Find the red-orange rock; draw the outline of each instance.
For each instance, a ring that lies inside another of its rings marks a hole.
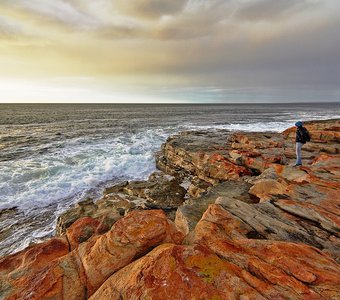
[[[80,219],[79,219],[70,226],[66,231],[66,235],[70,244],[71,250],[73,250],[78,247],[79,244],[87,240],[94,235],[98,233],[100,224],[99,220],[91,218],[92,217],[85,217]]]
[[[11,293],[4,298],[5,300],[27,299],[31,300],[52,299],[68,299],[72,300],[81,299],[85,299],[87,294],[86,287],[86,279],[83,268],[78,256],[73,252],[72,252],[65,256],[52,261],[39,271],[31,274],[27,277],[22,277],[16,280],[15,284],[12,288]]]
[[[225,217],[223,217],[223,208],[215,208],[213,204],[204,215],[196,227],[195,231],[196,235],[196,243],[203,245],[207,247],[221,258],[229,262],[242,269],[242,277],[245,281],[268,299],[337,299],[340,295],[340,279],[338,275],[340,272],[340,266],[329,256],[317,249],[306,245],[293,243],[243,238],[244,234],[244,227],[237,226],[243,228],[239,235],[230,235],[230,230],[226,230],[225,223],[231,216],[229,212],[225,211]]]
[[[54,238],[42,243],[32,245],[21,251],[11,255],[4,257],[0,260],[0,275],[10,274],[13,272],[22,272],[24,268],[26,271],[31,272],[39,269],[45,266],[47,262],[51,261],[56,258],[66,255],[69,251],[69,245],[65,237],[59,238]]]
[[[164,242],[169,242],[180,243],[184,237],[182,233],[176,230],[173,224],[168,221],[163,211],[134,211],[124,218],[116,222],[110,231],[96,240],[79,246],[77,250],[84,266],[87,279],[87,285],[90,296],[111,274],[129,263],[139,256],[144,254],[154,247]]]
[[[183,234],[174,227],[174,224],[167,220],[163,211],[148,211],[135,211],[116,222],[110,231],[103,235],[94,237],[88,241],[81,244],[73,251],[67,255],[43,264],[39,269],[32,267],[33,271],[28,274],[17,272],[9,282],[5,276],[1,278],[1,286],[3,298],[7,300],[18,299],[65,299],[72,300],[83,299],[90,295],[111,275],[118,270],[149,251],[156,246],[164,242],[180,243],[183,238]],[[14,265],[8,262],[5,266],[10,269]]]
[[[249,193],[259,198],[261,203],[262,202],[268,200],[270,200],[273,195],[285,195],[287,186],[288,185],[284,183],[280,183],[279,181],[271,179],[260,179],[250,188]]]
[[[122,269],[110,277],[95,293],[90,299],[94,300],[105,299],[151,299],[155,300],[166,299],[312,299],[337,299],[340,295],[340,279],[338,275],[340,271],[340,267],[331,257],[312,247],[302,244],[264,240],[250,239],[246,236],[252,229],[225,210],[219,205],[211,205],[195,228],[195,244],[187,246],[183,245],[179,246],[168,244],[161,245],[145,256]]]
[[[17,253],[5,257],[0,260],[0,291],[1,299],[26,299],[24,296],[29,294],[27,288],[33,284],[29,279],[33,279],[38,274],[44,270],[49,263],[54,260],[64,256],[69,253],[69,245],[65,237],[54,238],[43,243],[33,245]],[[33,297],[27,299],[35,299]]]
[[[233,163],[228,159],[222,155],[217,153],[213,153],[209,158],[206,163],[204,167],[204,172],[206,172],[211,178],[219,180],[236,179],[246,175],[250,175],[252,173],[248,169],[242,166],[239,166]]]
[[[246,282],[240,275],[242,271],[240,268],[220,258],[208,249],[200,246],[178,246],[169,244],[165,244],[158,247],[147,255],[116,273],[107,280],[90,299],[92,300],[107,299],[127,299],[131,300],[144,299],[162,300],[171,299],[181,300],[192,299],[237,299],[236,294],[239,299],[265,299],[262,295]]]

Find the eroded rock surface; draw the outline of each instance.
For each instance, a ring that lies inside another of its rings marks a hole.
[[[18,253],[0,259],[0,299],[11,299],[180,299],[340,299],[340,267],[339,262],[340,236],[340,159],[339,142],[340,120],[305,123],[312,136],[312,141],[304,146],[303,156],[304,166],[297,168],[291,166],[294,159],[294,127],[282,133],[234,133],[224,130],[208,132],[187,132],[169,138],[157,160],[158,167],[165,172],[152,174],[148,181],[125,182],[107,189],[102,199],[96,202],[88,201],[79,204],[60,218],[59,229],[60,237],[28,248]],[[175,224],[168,219],[164,211],[175,211],[177,207]],[[144,210],[159,206],[162,210]]]
[[[177,209],[184,201],[186,190],[180,185],[181,183],[176,177],[159,172],[154,172],[156,173],[151,174],[147,181],[132,181],[117,185],[107,189],[105,193],[123,193],[132,196],[145,199],[146,200],[145,204],[150,206],[154,205],[156,207],[168,209]]]
[[[48,260],[44,253],[50,249],[49,245],[43,245],[33,249],[41,255],[32,255],[32,249],[23,250],[22,255],[6,258],[2,261],[0,267],[1,273],[0,279],[1,295],[2,299],[72,299],[76,300],[86,298],[95,292],[108,277],[118,270],[149,251],[154,247],[162,243],[170,243],[181,244],[184,235],[176,229],[173,223],[168,221],[163,211],[135,211],[115,223],[109,232],[103,235],[94,237],[71,252],[65,251],[61,241],[57,252],[52,252]],[[36,264],[31,263],[33,256]],[[64,257],[58,254],[63,251]],[[46,259],[42,264],[41,257]]]
[[[158,247],[145,256],[111,276],[96,292],[90,299],[94,300],[105,299],[280,299],[337,299],[339,295],[339,277],[340,267],[331,257],[315,248],[303,244],[257,239],[250,239],[246,236],[253,229],[237,219],[220,205],[214,204],[209,207],[196,227],[192,245],[182,245],[164,244]]]

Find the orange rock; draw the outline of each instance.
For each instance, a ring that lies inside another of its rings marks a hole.
[[[92,300],[107,299],[127,299],[131,300],[144,299],[162,300],[171,299],[203,299],[235,299],[236,294],[241,299],[265,299],[263,296],[238,275],[243,272],[240,268],[220,258],[216,255],[206,248],[199,246],[178,246],[169,244],[165,244],[158,247],[144,257],[121,270],[109,278],[90,299]]]
[[[158,247],[145,256],[122,269],[113,275],[96,291],[90,300],[109,299],[215,299],[264,299],[336,299],[340,296],[340,279],[338,275],[340,271],[340,267],[331,257],[312,247],[301,244],[264,240],[248,239],[247,235],[252,229],[225,210],[219,205],[210,205],[195,230],[195,244],[190,246],[165,244]]]
[[[50,299],[71,299],[69,300],[85,299],[86,295],[86,280],[80,260],[74,252],[72,252],[67,255],[46,264],[44,268],[27,276],[17,277],[6,293],[4,299],[8,300],[25,299],[33,300]]]
[[[1,299],[25,299],[24,296],[29,294],[28,289],[33,283],[29,280],[35,278],[37,273],[38,274],[43,271],[50,262],[69,253],[69,245],[65,237],[54,238],[45,242],[31,246],[17,253],[5,257],[0,260],[0,291]],[[39,299],[33,297],[31,299]]]
[[[56,258],[66,255],[69,251],[69,245],[65,237],[59,238],[54,238],[42,243],[37,244],[30,246],[23,250],[19,252],[5,257],[0,260],[0,276],[5,275],[13,275],[14,278],[16,273],[25,272],[32,272],[40,269],[46,265],[49,262]]]
[[[90,295],[111,275],[118,270],[149,251],[156,246],[164,242],[181,243],[184,235],[176,229],[173,223],[167,220],[163,211],[149,211],[135,211],[116,222],[110,231],[103,235],[94,237],[88,241],[81,244],[73,251],[67,255],[50,261],[46,261],[38,268],[33,267],[31,273],[17,272],[9,282],[6,276],[1,277],[1,285],[3,298],[7,300],[18,299],[66,299],[70,300],[83,299]],[[12,259],[5,261],[3,269],[13,269],[14,261],[21,261]]]
[[[248,169],[243,166],[240,166],[236,165],[227,159],[223,156],[217,153],[213,153],[210,157],[205,168],[205,170],[209,175],[211,177],[215,179],[221,180],[234,179],[240,178],[242,176],[246,175],[250,175],[251,173]]]
[[[98,233],[98,230],[100,223],[97,219],[94,219],[90,217],[85,217],[80,219],[79,219],[70,226],[66,231],[66,235],[70,244],[71,248],[71,250],[73,250],[78,247],[79,244],[87,240],[94,235]]]
[[[163,211],[134,211],[124,218],[116,222],[110,231],[96,240],[79,246],[77,250],[84,266],[87,279],[88,290],[90,295],[112,274],[132,261],[136,258],[148,252],[152,248],[164,242],[169,242],[180,243],[184,237],[183,234],[175,229],[173,224],[168,221]]]
[[[260,179],[250,188],[249,193],[259,198],[261,203],[262,202],[263,202],[270,199],[274,195],[282,195],[286,194],[287,184],[278,182],[277,180],[269,179]]]
[[[340,279],[338,275],[340,271],[340,266],[329,256],[315,248],[302,244],[264,240],[242,238],[242,233],[239,235],[231,235],[229,231],[225,229],[225,220],[232,216],[225,210],[225,218],[223,218],[223,209],[219,208],[212,208],[207,210],[195,229],[196,243],[207,247],[222,259],[232,263],[241,269],[243,278],[261,294],[270,299],[337,299],[340,295]]]

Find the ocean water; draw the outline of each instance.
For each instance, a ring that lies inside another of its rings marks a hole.
[[[155,165],[154,154],[171,134],[185,130],[220,128],[234,130],[261,131],[281,131],[294,125],[297,120],[313,120],[335,118],[340,118],[340,103],[324,103],[320,104],[259,104],[173,105],[73,104],[0,104],[0,256],[21,250],[33,242],[38,242],[54,234],[57,217],[73,204],[87,197],[99,198],[105,185],[125,180],[145,179],[156,169]]]

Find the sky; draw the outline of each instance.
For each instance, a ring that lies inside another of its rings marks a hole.
[[[340,0],[95,0],[0,0],[0,102],[64,102],[175,103],[313,102],[340,102]]]

